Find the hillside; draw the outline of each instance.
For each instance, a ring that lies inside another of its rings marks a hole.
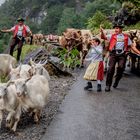
[[[10,28],[15,24],[18,17],[22,17],[26,19],[26,23],[31,29],[33,33],[54,34],[56,34],[61,35],[63,31],[67,28],[74,28],[85,29],[87,28],[93,31],[99,29],[99,24],[103,24],[105,28],[112,28],[112,23],[119,21],[123,23],[128,26],[132,25],[131,28],[133,27],[136,28],[140,28],[140,22],[139,24],[140,18],[140,5],[139,0],[130,0],[126,2],[122,0],[106,0],[106,2],[103,1],[105,0],[46,0],[29,0],[21,0],[6,0],[0,7],[0,29],[9,28]],[[8,45],[10,36],[9,34],[4,34],[0,33],[0,46],[3,46],[0,48],[0,52],[3,52],[4,48]],[[134,27],[135,23],[137,25]]]
[[[25,18],[27,23],[29,24],[34,32],[39,32],[37,31],[48,33],[57,33],[59,29],[58,30],[58,26],[60,26],[62,17],[67,16],[66,21],[68,17],[76,23],[70,23],[72,27],[81,28],[85,27],[85,23],[89,17],[93,16],[96,11],[99,10],[104,12],[104,13],[109,15],[109,14],[114,8],[114,11],[118,10],[121,6],[119,2],[115,3],[115,5],[112,4],[112,0],[107,0],[105,4],[103,0],[58,0],[38,0],[30,0],[30,2],[27,0],[21,0],[23,1],[17,0],[6,0],[4,4],[1,5],[0,10],[0,18],[1,16],[0,24],[0,28],[7,27],[11,27],[18,17],[21,16]],[[104,8],[107,6],[108,4],[108,8]]]

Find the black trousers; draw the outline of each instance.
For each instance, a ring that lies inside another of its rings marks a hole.
[[[120,79],[122,78],[123,72],[125,68],[126,61],[127,55],[124,53],[119,55],[115,53],[110,53],[109,60],[109,67],[107,73],[106,82],[106,86],[111,86],[112,84],[114,74],[115,70],[115,67],[118,62],[118,65],[115,78],[115,82],[119,83]]]
[[[21,60],[20,59],[20,56],[22,51],[22,47],[24,42],[24,38],[18,39],[20,38],[15,37],[13,38],[12,39],[10,46],[10,55],[13,56],[13,53],[16,45],[18,45],[17,50],[17,61]]]

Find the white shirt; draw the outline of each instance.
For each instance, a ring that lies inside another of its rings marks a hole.
[[[124,36],[121,32],[121,34],[118,34],[117,37],[117,41],[115,47],[116,50],[124,50]],[[108,34],[107,36],[107,40],[110,41],[112,34]],[[128,36],[128,45],[131,45],[132,43],[132,42]]]
[[[18,29],[17,36],[22,36],[22,34],[23,26],[18,26]],[[28,30],[26,30],[28,34],[30,31],[30,29],[27,25],[26,28]],[[16,26],[15,24],[15,26],[10,29],[13,31],[14,31]]]
[[[95,47],[91,46],[91,48],[88,53],[85,59],[87,61],[95,62],[102,61],[103,61],[103,56],[102,55],[103,51],[103,47],[100,45],[99,45]]]

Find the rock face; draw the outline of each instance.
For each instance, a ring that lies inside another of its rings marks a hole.
[[[0,0],[0,7],[1,5],[2,4],[6,1],[4,0]]]

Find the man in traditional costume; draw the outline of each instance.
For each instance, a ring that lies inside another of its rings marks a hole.
[[[115,67],[118,62],[117,72],[116,70],[116,72],[115,81],[113,85],[114,88],[117,88],[118,85],[121,78],[122,78],[123,72],[125,68],[126,59],[127,57],[127,53],[130,49],[130,47],[136,52],[137,52],[135,44],[133,44],[128,35],[121,32],[123,31],[124,26],[121,24],[118,23],[113,26],[114,30],[115,28],[115,33],[113,34],[105,35],[104,31],[102,27],[100,27],[101,34],[101,38],[109,41],[109,54],[110,52],[109,59],[109,67],[107,73],[106,82],[106,86],[105,91],[108,92],[109,92],[112,84],[114,72],[115,72]]]
[[[18,44],[17,51],[17,61],[21,60],[20,59],[20,56],[22,51],[22,47],[25,40],[25,37],[29,34],[31,37],[32,35],[32,33],[27,25],[24,24],[24,20],[23,18],[19,18],[17,19],[18,23],[18,24],[11,28],[12,29],[1,30],[1,32],[13,32],[13,36],[12,40],[10,44],[10,55],[13,56],[14,49],[17,44]]]

